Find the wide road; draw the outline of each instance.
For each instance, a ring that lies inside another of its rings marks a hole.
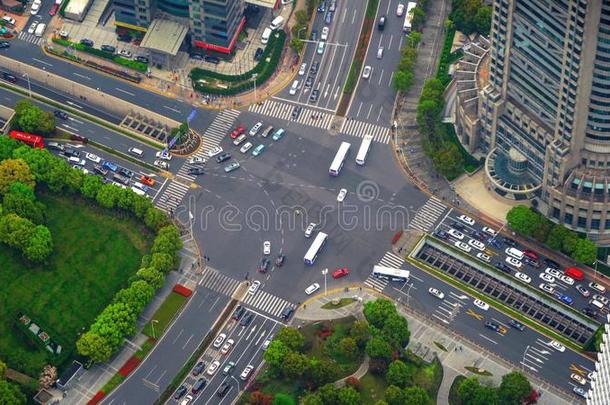
[[[229,297],[200,286],[193,294],[184,310],[162,337],[153,350],[139,367],[126,379],[124,383],[101,402],[110,405],[152,404],[170,383],[212,327],[218,315],[229,301]]]

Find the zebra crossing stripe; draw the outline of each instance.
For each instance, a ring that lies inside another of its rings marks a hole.
[[[294,107],[294,105],[267,99],[261,104],[254,104],[249,106],[249,111],[263,115],[270,116],[284,120],[291,120]],[[327,129],[331,124],[334,115],[327,112],[322,112],[314,108],[303,107],[299,116],[294,122],[304,125],[307,125]]]
[[[390,132],[390,128],[377,125],[370,123],[354,120],[347,120],[349,121],[344,121],[339,132],[349,135],[359,137],[363,137],[368,134],[372,135],[375,142],[387,144],[390,140],[391,137]]]
[[[434,197],[431,197],[417,212],[415,216],[411,222],[410,227],[426,232],[430,231],[436,222],[443,214],[447,208],[441,201]]]

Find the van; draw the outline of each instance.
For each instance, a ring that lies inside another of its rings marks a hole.
[[[523,260],[524,255],[523,252],[515,248],[511,247],[507,248],[506,247],[505,253],[509,256],[510,256],[519,260]]]
[[[278,16],[272,21],[269,27],[271,30],[275,30],[283,28],[285,20],[284,21],[284,17],[280,16]]]
[[[261,38],[261,43],[263,44],[267,44],[269,40],[271,33],[272,35],[272,31],[268,26],[264,31]]]
[[[149,187],[139,182],[134,182],[133,186],[145,192],[149,190]]]
[[[131,189],[134,193],[140,196],[146,196],[146,192],[134,186],[132,186]]]
[[[591,299],[589,302],[590,305],[598,309],[598,310],[602,310],[604,307],[604,305],[600,302],[594,299]]]
[[[129,153],[138,157],[143,157],[143,152],[141,149],[133,147],[132,147],[128,149],[128,151]]]
[[[42,37],[46,28],[46,24],[42,23],[41,23],[39,24],[38,24],[34,33],[35,36],[38,37]]]
[[[290,88],[289,93],[291,95],[295,95],[298,89],[299,84],[299,80],[294,80]]]

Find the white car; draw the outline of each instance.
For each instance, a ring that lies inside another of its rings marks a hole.
[[[566,275],[563,274],[559,276],[559,279],[566,284],[571,286],[574,285],[575,281],[574,279]]]
[[[362,77],[364,79],[369,79],[371,75],[372,71],[372,67],[367,65],[368,66],[365,66],[363,70]]]
[[[545,269],[545,273],[554,277],[559,278],[564,274],[555,269],[548,267]]]
[[[253,144],[251,142],[247,142],[240,148],[240,152],[245,154],[246,153],[253,147]]]
[[[531,277],[524,273],[519,272],[515,272],[515,277],[528,284],[531,282]]]
[[[263,252],[265,255],[269,255],[271,252],[271,242],[269,241],[265,241],[263,244]]]
[[[207,152],[208,157],[211,158],[223,152],[223,148],[218,146],[211,149]]]
[[[191,395],[187,395],[182,401],[180,404],[181,405],[187,405],[192,401],[193,397]]]
[[[85,158],[95,163],[99,163],[101,162],[101,158],[98,156],[92,153],[87,152],[86,154],[85,152]]]
[[[129,59],[131,59],[133,55],[132,54],[130,51],[124,49],[120,49],[122,50],[119,50],[118,55],[120,55],[122,57]]]
[[[325,42],[319,42],[317,48],[317,54],[323,54],[325,46]]]
[[[215,374],[220,365],[220,362],[217,360],[211,363],[207,371],[207,374],[211,376]]]
[[[272,340],[269,339],[265,340],[265,341],[262,346],[262,350],[265,351],[269,346],[271,342],[271,341]]]
[[[570,378],[574,381],[575,381],[581,385],[586,385],[587,382],[585,378],[578,374],[574,373],[573,372],[570,376]]]
[[[467,224],[471,226],[473,226],[475,223],[474,219],[471,218],[465,215],[460,215],[458,218],[458,219]]]
[[[261,284],[261,282],[257,280],[255,280],[250,287],[249,286],[248,292],[250,295],[254,295],[258,290]]]
[[[247,380],[254,367],[253,365],[247,365],[241,374],[240,376],[241,380]]]
[[[464,239],[464,234],[454,229],[450,229],[447,233],[457,239],[460,240]]]
[[[343,202],[346,196],[347,192],[348,191],[344,188],[341,188],[337,197],[337,202]]]
[[[251,136],[255,136],[258,132],[262,126],[263,124],[262,122],[258,122],[250,129],[249,134]]]
[[[474,305],[483,310],[487,311],[489,308],[489,304],[488,304],[481,300],[477,299],[476,298],[473,302]]]
[[[600,284],[594,282],[590,282],[589,285],[590,288],[599,292],[603,294],[606,292],[606,288]]]
[[[551,347],[560,352],[564,352],[565,350],[565,346],[558,342],[554,340],[552,340],[547,344]]]
[[[490,263],[491,261],[491,257],[484,253],[480,252],[478,253],[477,253],[476,257],[485,262]]]
[[[593,297],[593,299],[598,301],[607,306],[610,302],[610,300],[606,297],[602,295],[598,294],[595,294]]]
[[[305,291],[306,294],[309,295],[310,295],[317,291],[320,287],[321,286],[317,283],[314,283],[308,287],[307,288]]]
[[[188,164],[193,165],[205,164],[206,162],[206,160],[204,158],[195,156],[188,159]]]
[[[164,153],[164,151],[158,151],[155,156],[156,156],[157,159],[160,159],[169,161],[172,159],[172,155],[169,153]]]
[[[551,285],[543,283],[542,282],[539,286],[539,288],[543,291],[548,292],[546,293],[552,294],[556,291],[555,290]]]
[[[216,348],[220,348],[226,338],[226,334],[222,333],[219,335],[218,335],[213,344],[214,347]]]
[[[299,88],[299,80],[294,80],[294,81],[289,90],[289,94],[294,96]]]
[[[442,300],[443,298],[444,300],[444,293],[435,288],[430,287],[428,291],[430,294]]]
[[[311,237],[316,225],[315,223],[310,223],[306,229],[305,232],[305,236],[306,238],[310,238]]]
[[[307,63],[302,63],[299,70],[298,74],[299,76],[303,76],[306,73]]]
[[[234,146],[238,146],[247,139],[246,135],[244,134],[240,134],[233,142]]]
[[[169,163],[165,161],[161,160],[155,160],[153,164],[155,166],[159,167],[163,169],[168,169],[169,167]]]
[[[329,27],[326,26],[322,28],[321,35],[320,39],[324,41],[328,40],[329,32]]]
[[[459,241],[458,241],[454,243],[455,247],[466,252],[470,252],[472,249],[469,245],[463,242]]]
[[[483,226],[482,231],[492,236],[496,236],[497,235],[497,231],[489,227],[484,227]]]
[[[39,11],[41,6],[41,2],[39,1],[34,1],[32,4],[30,11],[31,15],[35,15],[38,14]]]
[[[548,274],[544,273],[540,273],[539,278],[545,281],[546,282],[550,283],[554,283],[556,278]]]
[[[479,250],[484,251],[485,249],[485,244],[475,239],[470,239],[468,243],[471,246]]]
[[[30,34],[34,34],[35,30],[39,23],[38,21],[33,21],[29,27],[27,32]]]
[[[517,268],[521,268],[522,266],[522,262],[512,257],[507,257],[505,260],[508,264]]]
[[[226,343],[222,346],[221,351],[222,354],[227,354],[231,349],[234,343],[235,343],[233,339],[228,339]]]
[[[404,4],[400,3],[399,3],[397,7],[396,14],[396,16],[401,17],[403,15],[405,7]]]

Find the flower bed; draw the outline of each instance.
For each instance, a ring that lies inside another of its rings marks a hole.
[[[98,391],[92,399],[87,402],[87,405],[95,405],[99,403],[104,397],[105,395],[103,391]]]
[[[184,286],[180,284],[176,284],[173,289],[173,291],[185,297],[189,297],[192,295],[193,291]]]
[[[140,364],[141,360],[134,355],[120,368],[119,372],[118,372],[121,376],[126,377]]]

